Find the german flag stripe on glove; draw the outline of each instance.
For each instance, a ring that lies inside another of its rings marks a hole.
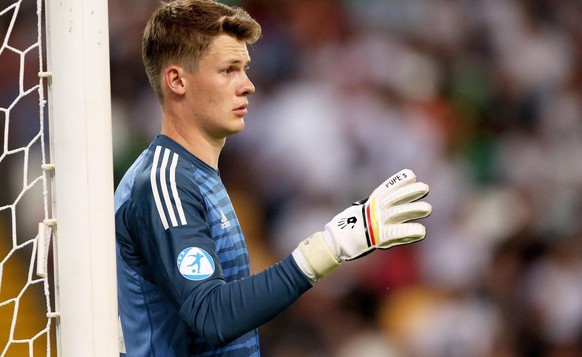
[[[364,205],[365,213],[365,225],[367,238],[367,242],[369,247],[373,247],[377,245],[377,241],[376,232],[378,232],[378,224],[376,216],[376,199],[370,199],[368,203]]]

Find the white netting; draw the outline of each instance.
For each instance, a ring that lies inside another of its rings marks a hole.
[[[42,0],[0,0],[0,356],[50,356],[54,346],[51,342],[51,331],[49,281],[46,272],[46,257],[40,258],[41,277],[35,269],[40,240],[44,249],[44,234],[50,234],[50,226],[38,222],[49,222],[48,196],[46,164],[44,115],[45,101],[43,87],[42,12]]]

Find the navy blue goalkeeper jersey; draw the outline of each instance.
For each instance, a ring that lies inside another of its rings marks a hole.
[[[312,285],[298,268],[291,255],[261,273],[250,276],[248,253],[239,223],[218,171],[207,165],[168,137],[159,134],[151,144],[138,158],[124,176],[115,193],[118,295],[119,310],[127,357],[180,356],[259,356],[259,346],[257,328],[287,307]]]

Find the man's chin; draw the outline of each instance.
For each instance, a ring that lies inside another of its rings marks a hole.
[[[241,132],[245,129],[245,125],[246,126],[244,117],[241,117],[238,124],[238,130],[236,130],[236,133]]]
[[[227,129],[227,131],[226,136],[230,136],[241,132],[245,129],[245,123],[244,118],[240,118],[238,123]]]

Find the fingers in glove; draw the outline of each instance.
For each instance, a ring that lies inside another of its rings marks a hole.
[[[427,184],[420,182],[415,182],[404,186],[391,193],[384,199],[380,202],[382,207],[387,207],[411,202],[416,201],[427,195],[429,191],[429,187]]]
[[[405,185],[410,184],[416,181],[416,177],[412,170],[407,169],[403,169],[386,180],[370,195],[379,200],[383,200],[385,197],[399,188]]]
[[[381,242],[377,247],[381,249],[386,249],[398,245],[407,244],[424,239],[426,235],[426,228],[421,223],[404,223],[400,224],[397,224],[385,226],[385,228]]]
[[[386,211],[382,216],[382,221],[386,224],[396,224],[406,222],[411,220],[420,219],[429,216],[432,211],[432,207],[429,203],[422,201],[418,201],[416,202],[408,203],[395,206],[388,209]]]

